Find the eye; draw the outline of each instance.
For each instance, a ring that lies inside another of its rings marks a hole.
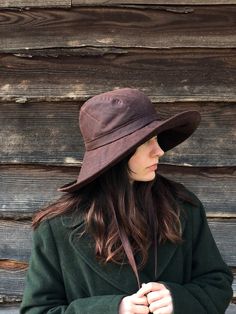
[[[155,137],[153,137],[148,141],[158,142],[157,136],[153,136]]]
[[[143,145],[145,146],[154,142],[158,142],[157,136],[155,136],[146,141]]]

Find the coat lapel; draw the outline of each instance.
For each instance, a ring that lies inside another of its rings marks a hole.
[[[101,264],[96,259],[94,252],[94,242],[88,233],[83,233],[84,229],[84,225],[83,221],[77,222],[77,226],[75,226],[76,222],[72,219],[63,217],[63,224],[68,227],[73,228],[70,234],[69,241],[72,246],[79,256],[80,259],[84,262],[89,265],[92,270],[110,284],[123,293],[134,293],[134,291],[138,290],[138,286],[136,278],[133,273],[129,265],[126,264],[122,265],[118,265],[113,263]],[[146,278],[143,278],[143,282],[147,282]],[[83,232],[82,236],[79,235]],[[122,277],[122,283],[120,282]]]
[[[180,246],[179,244],[175,244],[169,241],[168,241],[164,244],[159,246],[157,250],[157,274],[155,280],[156,281],[158,281],[159,278],[166,268],[170,262],[175,252],[178,248]],[[186,224],[186,220],[183,214],[180,217],[181,226],[182,230],[182,234],[183,234],[185,227]]]
[[[138,290],[138,286],[136,278],[130,266],[126,264],[118,265],[113,263],[101,264],[96,260],[94,253],[94,242],[92,238],[87,233],[83,233],[84,229],[84,223],[81,218],[75,219],[69,216],[62,216],[62,221],[63,225],[72,229],[69,240],[72,246],[82,260],[89,265],[94,272],[123,293],[131,294]],[[149,278],[142,269],[139,273],[141,283],[146,283],[150,281],[158,281],[158,279],[168,265],[175,252],[178,247],[178,245],[168,242],[165,243],[165,244],[158,247],[157,252],[157,277]],[[182,229],[184,229],[185,223],[185,219],[181,217]],[[150,256],[150,258],[154,258],[154,251]],[[153,273],[154,275],[154,268]]]

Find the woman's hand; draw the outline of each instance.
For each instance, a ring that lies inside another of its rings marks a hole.
[[[138,296],[136,292],[135,294],[125,297],[122,300],[119,307],[119,314],[148,314],[149,312],[148,302],[146,297],[145,295],[139,296]]]
[[[143,284],[139,291],[136,293],[138,297],[146,296],[149,305],[149,309],[151,313],[156,314],[172,314],[173,312],[173,305],[172,298],[170,292],[165,286],[164,284],[155,282],[150,282],[146,284]]]

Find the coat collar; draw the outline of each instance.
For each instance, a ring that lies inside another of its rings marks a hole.
[[[62,216],[61,218],[64,226],[71,229],[70,237],[69,239],[70,243],[81,259],[92,268],[94,272],[95,272],[105,280],[123,293],[131,294],[135,292],[133,287],[137,287],[136,291],[138,290],[138,286],[136,278],[130,266],[126,264],[122,265],[117,265],[113,263],[101,264],[97,261],[94,252],[94,242],[91,238],[89,234],[83,233],[84,229],[84,223],[82,218],[80,217],[75,218],[71,216]],[[157,256],[158,261],[157,270],[157,276],[155,281],[158,281],[158,279],[161,275],[168,265],[175,252],[178,247],[179,246],[168,241],[165,244],[158,247]],[[141,283],[147,283],[152,279],[142,272],[141,270],[139,274]],[[182,231],[183,233],[186,221],[182,214],[180,218],[182,227]],[[121,285],[120,278],[122,278],[122,283]]]

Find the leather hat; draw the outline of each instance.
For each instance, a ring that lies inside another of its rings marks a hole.
[[[165,151],[169,150],[186,140],[195,130],[200,122],[200,115],[198,111],[185,111],[164,120],[160,118],[160,114],[155,110],[154,106],[148,97],[142,92],[136,89],[126,88],[122,88],[97,95],[86,101],[81,108],[79,116],[79,122],[80,128],[84,141],[86,150],[84,156],[82,165],[77,180],[69,183],[59,188],[58,191],[65,192],[72,192],[83,187],[133,151],[152,136],[157,135],[160,147]]]

